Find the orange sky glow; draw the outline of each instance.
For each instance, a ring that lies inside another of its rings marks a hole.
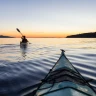
[[[65,38],[70,35],[79,34],[84,33],[88,33],[88,30],[85,32],[66,32],[68,31],[64,32],[47,32],[49,31],[45,32],[39,32],[35,31],[37,32],[25,31],[23,30],[22,34],[26,36],[28,38]],[[15,30],[15,31],[12,32],[12,31],[3,32],[3,34],[0,34],[1,35],[14,37],[19,38],[22,36],[19,32]],[[89,32],[92,32],[91,29]],[[94,30],[93,30],[94,33],[96,31]]]
[[[50,38],[48,37],[53,38],[64,38],[70,34],[71,33],[58,32],[22,32],[23,36],[24,35],[28,38]],[[18,32],[7,32],[2,35],[15,37],[17,38],[20,38],[22,35]]]

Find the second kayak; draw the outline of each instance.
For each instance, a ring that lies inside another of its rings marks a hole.
[[[26,43],[20,42],[20,47],[22,48],[26,48],[28,45],[28,43]]]

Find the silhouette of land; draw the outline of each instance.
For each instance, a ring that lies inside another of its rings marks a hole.
[[[13,38],[15,37],[6,36],[0,35],[0,38]]]
[[[96,38],[96,32],[91,32],[89,33],[85,33],[73,35],[68,36],[65,38]]]

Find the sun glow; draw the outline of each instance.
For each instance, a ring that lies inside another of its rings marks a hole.
[[[24,35],[29,38],[64,38],[69,34],[67,34],[60,32],[25,32]],[[21,37],[21,35],[19,34],[17,35],[16,33],[15,37]]]

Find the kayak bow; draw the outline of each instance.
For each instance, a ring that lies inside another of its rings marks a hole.
[[[42,79],[42,82],[39,87],[38,87],[34,96],[96,96],[96,94],[94,90],[91,86],[83,77],[70,62],[66,57],[64,53],[64,50],[62,50],[61,55],[59,59],[47,75],[43,81]]]

